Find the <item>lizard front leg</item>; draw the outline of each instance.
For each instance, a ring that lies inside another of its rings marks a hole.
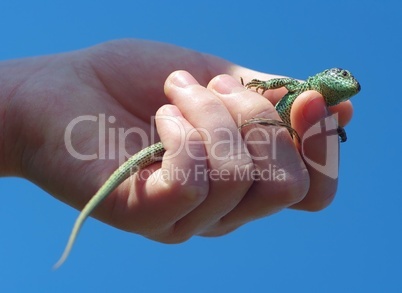
[[[244,86],[248,89],[255,87],[255,90],[258,92],[259,89],[263,89],[262,90],[261,94],[263,94],[268,90],[273,89],[277,89],[282,87],[286,87],[286,89],[290,92],[292,92],[299,86],[300,82],[295,79],[291,78],[276,78],[265,81],[263,81],[256,79],[252,80]]]

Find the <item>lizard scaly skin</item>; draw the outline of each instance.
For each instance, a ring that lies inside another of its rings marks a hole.
[[[284,87],[289,91],[275,106],[276,109],[282,121],[278,121],[270,119],[258,118],[250,119],[240,126],[240,128],[252,124],[274,125],[279,126],[286,127],[292,135],[296,136],[299,141],[300,139],[296,131],[291,127],[290,114],[292,105],[296,98],[302,93],[308,90],[314,90],[323,95],[327,106],[333,106],[349,99],[360,91],[361,88],[359,83],[348,70],[337,68],[328,69],[309,78],[304,82],[291,78],[276,78],[266,81],[255,79],[245,85],[248,88],[255,87],[257,91],[262,88],[262,95],[266,90]],[[347,138],[346,133],[342,127],[338,126],[338,131],[341,142],[345,142]]]
[[[338,68],[331,68],[308,78],[305,82],[301,82],[295,79],[289,78],[277,78],[266,81],[262,81],[255,79],[245,85],[249,88],[255,87],[257,91],[262,88],[262,94],[267,90],[285,87],[289,92],[277,103],[275,107],[282,121],[278,121],[270,119],[256,118],[247,121],[239,128],[252,124],[274,125],[286,127],[292,135],[298,136],[296,131],[291,127],[290,118],[290,113],[292,105],[298,95],[307,90],[315,90],[322,94],[328,106],[332,106],[347,100],[360,91],[360,85],[349,71]],[[67,258],[78,234],[84,222],[95,208],[123,182],[129,177],[139,170],[157,161],[161,160],[165,150],[161,141],[142,150],[130,158],[113,173],[86,205],[79,215],[74,225],[65,249],[61,257],[54,266],[55,269],[62,265]],[[342,128],[339,130],[341,141],[346,141],[346,134]]]

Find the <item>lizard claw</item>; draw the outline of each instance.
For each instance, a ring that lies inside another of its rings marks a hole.
[[[252,80],[246,84],[245,83],[245,87],[248,89],[252,89],[254,86],[257,93],[259,89],[263,89],[262,90],[261,94],[264,94],[267,89],[266,82],[256,79],[254,79]]]

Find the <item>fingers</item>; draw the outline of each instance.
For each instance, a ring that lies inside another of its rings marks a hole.
[[[155,166],[149,170],[145,169],[140,172],[140,178],[143,178],[142,184],[137,184],[137,193],[144,197],[139,199],[142,211],[142,221],[146,224],[141,226],[141,234],[146,235],[148,237],[166,242],[176,242],[176,240],[169,240],[171,231],[177,221],[193,210],[204,200],[208,193],[209,189],[209,181],[205,179],[197,177],[195,172],[199,169],[203,169],[207,168],[207,158],[202,138],[194,127],[184,118],[179,110],[174,105],[166,105],[158,111],[155,119],[160,137],[166,151],[164,155],[161,167]]]
[[[160,137],[166,151],[163,156],[163,163],[155,163],[141,170],[128,180],[135,180],[127,185],[131,188],[128,192],[123,190],[120,194],[129,194],[128,200],[115,202],[122,205],[115,208],[118,212],[117,220],[122,214],[129,215],[129,219],[119,225],[125,229],[159,241],[168,242],[175,242],[165,235],[169,235],[176,222],[195,208],[204,200],[208,193],[209,185],[209,180],[195,180],[194,170],[196,165],[200,168],[206,168],[207,164],[206,156],[202,138],[191,124],[184,118],[179,110],[174,105],[165,105],[158,110],[155,119]]]
[[[339,139],[336,131],[337,123],[334,117],[327,117],[331,115],[327,108],[323,96],[314,91],[309,91],[300,95],[293,104],[291,116],[292,124],[302,138],[301,145],[301,152],[310,176],[310,188],[305,198],[300,202],[292,206],[292,208],[315,211],[323,208],[330,204],[334,197],[336,192],[338,181],[339,153]],[[350,103],[347,103],[342,106],[349,114],[343,115],[340,123],[346,123],[351,111]]]
[[[286,129],[275,127],[267,127],[253,126],[248,129],[242,130],[248,142],[247,146],[252,156],[255,166],[255,171],[253,175],[254,183],[237,206],[206,232],[203,235],[217,235],[226,233],[247,222],[276,212],[300,200],[305,196],[308,186],[308,174],[301,158]],[[250,118],[257,117],[279,120],[280,119],[272,104],[258,93],[243,89],[238,82],[228,75],[222,75],[213,79],[208,86],[225,105],[231,114],[233,119],[239,120],[239,112],[241,117],[241,123]]]
[[[170,101],[179,107],[183,115],[198,131],[203,138],[205,150],[208,156],[208,169],[197,169],[209,182],[209,190],[207,198],[192,212],[178,221],[174,228],[174,237],[188,237],[194,234],[201,233],[217,222],[226,214],[236,207],[252,184],[252,180],[237,180],[235,173],[244,170],[249,170],[253,169],[253,163],[240,135],[237,129],[237,123],[232,119],[232,115],[221,101],[209,90],[199,85],[187,72],[180,71],[172,74],[166,83],[166,94]]]
[[[199,85],[193,77],[185,72],[175,72],[166,80],[165,89],[167,98],[178,107],[166,106],[159,111],[157,116],[158,130],[166,151],[161,168],[148,177],[144,177],[143,181],[136,184],[136,196],[133,205],[141,206],[141,210],[133,208],[136,215],[146,227],[138,226],[131,229],[153,239],[164,242],[181,242],[196,234],[200,233],[217,222],[240,202],[252,183],[251,180],[236,180],[235,171],[252,169],[253,163],[237,130],[237,125],[223,103],[209,90]],[[184,179],[176,177],[183,172],[188,176]],[[157,166],[152,167],[142,172],[156,170]],[[162,174],[168,175],[163,178]]]

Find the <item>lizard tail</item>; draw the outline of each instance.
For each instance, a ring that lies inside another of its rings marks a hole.
[[[133,156],[116,170],[85,206],[76,220],[66,246],[60,258],[53,267],[54,270],[59,268],[65,261],[68,257],[77,237],[79,232],[85,221],[94,209],[118,186],[130,176],[142,168],[162,159],[165,150],[161,142],[159,142],[144,149]]]
[[[68,257],[70,253],[74,243],[83,224],[86,218],[90,214],[90,210],[88,214],[84,214],[85,207],[84,209],[80,215],[77,219],[74,225],[67,244],[59,260],[54,264],[53,269],[54,270],[58,269],[66,260]]]
[[[117,179],[114,173],[102,188],[101,187],[98,191],[90,200],[85,206],[79,215],[74,224],[72,231],[70,235],[66,246],[60,258],[53,267],[54,270],[58,269],[65,261],[68,257],[75,242],[79,232],[83,225],[85,221],[96,207],[115,189],[114,184],[116,180],[123,181],[120,175]]]

